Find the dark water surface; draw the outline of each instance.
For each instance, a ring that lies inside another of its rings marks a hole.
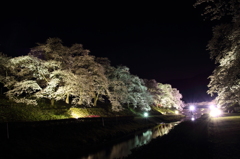
[[[157,137],[162,136],[169,133],[170,130],[175,126],[181,122],[173,122],[171,123],[167,123],[159,124],[159,125],[155,127],[136,134],[131,138],[108,147],[102,149],[95,153],[86,155],[85,156],[81,156],[77,159],[107,159],[122,158],[127,156],[132,153],[131,152],[132,149],[142,145],[147,144],[153,139]]]

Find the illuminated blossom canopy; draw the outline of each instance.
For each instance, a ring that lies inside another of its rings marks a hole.
[[[213,27],[213,37],[209,42],[207,47],[210,52],[210,58],[215,60],[216,67],[211,76],[209,76],[210,82],[208,86],[209,88],[208,93],[212,95],[217,94],[216,100],[217,104],[223,107],[228,107],[237,103],[240,104],[240,69],[239,71],[240,63],[240,56],[239,52],[240,50],[239,46],[240,40],[240,27],[239,29],[240,21],[240,0],[217,1],[219,0],[197,0],[195,7],[201,4],[205,4],[204,15],[211,20],[218,20],[222,23]]]
[[[61,100],[73,106],[81,105],[90,106],[97,106],[98,101],[105,102],[110,101],[113,111],[119,111],[124,109],[124,106],[142,109],[148,111],[152,108],[150,106],[159,102],[169,107],[173,107],[179,109],[181,108],[181,95],[177,89],[171,88],[171,85],[164,85],[165,87],[161,87],[155,80],[155,85],[150,88],[146,84],[143,79],[131,74],[128,67],[124,66],[120,66],[114,67],[110,65],[110,61],[106,58],[97,58],[93,55],[89,55],[89,50],[83,49],[82,44],[75,44],[69,47],[63,45],[61,40],[57,38],[50,38],[43,44],[39,44],[35,47],[31,49],[28,55],[11,58],[3,54],[0,55],[1,68],[0,75],[0,81],[8,90],[5,95],[12,100],[19,103],[25,103],[31,105],[37,105],[39,99],[47,99],[51,101],[51,105],[54,105],[54,102]]]
[[[164,107],[175,108],[181,110],[184,106],[184,104],[182,100],[181,101],[182,96],[179,91],[175,88],[171,88],[173,87],[169,84],[166,84],[158,83],[158,87],[161,91],[163,93],[159,96],[159,104]]]

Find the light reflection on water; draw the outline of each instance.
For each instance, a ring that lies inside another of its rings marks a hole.
[[[127,156],[131,153],[131,149],[135,148],[142,145],[147,144],[153,139],[157,137],[162,136],[168,133],[172,128],[178,124],[179,124],[179,122],[175,122],[173,123],[161,124],[151,129],[149,129],[141,133],[134,136],[133,138],[129,139],[126,140],[117,144],[112,145],[112,147],[109,147],[101,150],[93,154],[90,154],[87,156],[79,158],[80,159],[107,159],[122,158]]]

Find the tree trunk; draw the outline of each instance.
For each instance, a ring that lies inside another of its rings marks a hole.
[[[82,92],[83,91],[79,90],[79,99],[78,104],[81,105],[82,103]]]
[[[52,98],[51,101],[51,106],[54,106],[55,102],[54,98]]]
[[[99,98],[99,94],[98,92],[95,98],[94,97],[94,102],[93,106],[97,106],[98,96]]]
[[[66,94],[67,96],[65,101],[68,105],[69,103],[69,93]]]

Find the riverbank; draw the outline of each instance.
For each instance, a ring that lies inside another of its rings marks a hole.
[[[239,150],[240,146],[240,130],[239,126],[240,122],[240,118],[239,114],[227,114],[222,117],[214,118],[202,118],[195,121],[187,121],[183,122],[175,127],[168,135],[156,139],[151,142],[147,145],[142,146],[133,150],[131,155],[128,156],[127,159],[142,159],[149,158],[153,159],[162,158],[168,158],[203,159],[234,159],[240,158]]]
[[[163,122],[164,120],[167,121],[169,117],[163,115],[162,118],[158,117],[159,118],[154,119],[154,122],[148,119],[144,118],[138,118],[131,121],[119,121],[104,123],[95,122],[89,123],[90,122],[75,123],[63,124],[65,125],[57,124],[44,125],[35,126],[37,125],[19,127],[15,127],[9,123],[8,125],[2,125],[0,133],[0,150],[1,158],[5,159],[14,158],[59,158],[76,158],[87,153],[96,151],[99,147],[103,147],[128,137],[139,131],[152,127],[159,123]],[[179,120],[179,116],[175,116],[175,120]],[[7,134],[7,126],[8,126],[8,137]]]

